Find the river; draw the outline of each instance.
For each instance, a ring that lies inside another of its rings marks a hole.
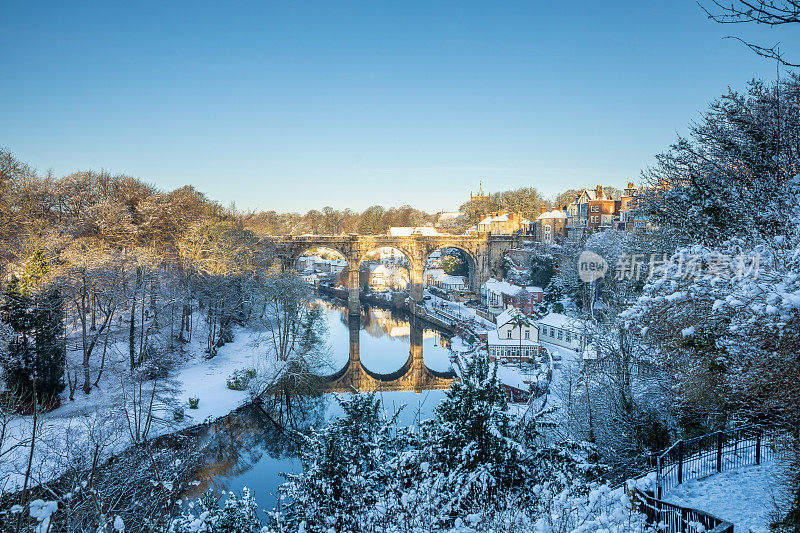
[[[430,417],[452,380],[448,335],[400,312],[374,308],[363,308],[360,317],[349,317],[346,307],[324,300],[317,300],[314,305],[321,307],[327,326],[327,348],[330,374],[328,392],[309,406],[311,425],[321,425],[342,412],[336,396],[354,387],[359,390],[378,390],[387,413],[392,414],[401,408],[399,419],[401,423],[409,425],[421,419]],[[300,466],[296,447],[291,436],[279,428],[256,407],[249,406],[239,410],[223,422],[212,425],[204,436],[204,460],[197,470],[200,483],[193,495],[208,488],[232,490],[238,492],[245,486],[253,491],[261,508],[274,508],[277,490],[283,480],[281,472],[295,472]]]

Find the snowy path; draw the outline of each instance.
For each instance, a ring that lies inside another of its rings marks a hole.
[[[770,515],[776,510],[774,502],[783,492],[777,477],[779,466],[775,460],[761,465],[743,467],[713,475],[702,479],[688,481],[672,489],[665,495],[664,500],[672,503],[705,511],[720,518],[734,523],[736,532],[747,533],[751,528],[766,528],[770,521]]]

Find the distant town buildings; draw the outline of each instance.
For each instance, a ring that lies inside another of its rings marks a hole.
[[[618,200],[611,198],[600,184],[593,189],[583,189],[574,200],[566,205],[549,210],[543,206],[540,214],[533,223],[531,231],[537,242],[548,244],[564,239],[575,241],[582,241],[595,232],[612,228],[623,231],[640,231],[649,225],[649,217],[637,212],[636,208],[645,189],[629,182]]]
[[[496,212],[485,214],[479,223],[468,231],[471,233],[489,233],[495,235],[512,235],[516,233],[528,233],[532,225],[530,221],[524,217],[521,212],[496,211]]]
[[[368,286],[373,290],[377,292],[381,292],[389,290],[402,290],[406,289],[409,283],[409,278],[408,271],[402,267],[391,263],[383,264],[373,260],[366,260],[361,263],[359,271],[359,280],[362,287]]]
[[[325,257],[313,254],[299,257],[297,264],[297,269],[301,278],[304,281],[315,285],[321,282],[326,282],[335,283],[348,269],[348,262],[344,259]]]

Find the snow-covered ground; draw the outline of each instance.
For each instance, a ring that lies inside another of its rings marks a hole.
[[[705,511],[717,517],[734,523],[735,531],[745,533],[754,528],[766,528],[771,520],[771,514],[776,511],[775,501],[781,497],[783,490],[778,479],[779,463],[773,460],[763,464],[738,468],[700,479],[688,481],[672,489],[664,497],[664,501]],[[760,532],[765,529],[753,529]]]
[[[63,391],[61,406],[40,416],[38,423],[41,437],[35,448],[33,475],[34,481],[45,481],[62,474],[71,456],[79,455],[96,435],[102,434],[108,453],[119,452],[132,444],[123,409],[125,384],[128,371],[124,340],[110,345],[103,375],[98,385],[87,395],[80,389],[75,392],[73,401],[68,400],[69,392]],[[193,342],[185,344],[184,362],[169,375],[171,403],[164,414],[165,420],[154,424],[148,436],[153,437],[174,431],[225,415],[247,401],[248,391],[234,391],[227,388],[227,379],[235,370],[257,367],[259,356],[266,349],[258,346],[263,334],[240,328],[236,328],[234,341],[220,348],[218,354],[210,360],[205,358],[204,347],[205,339],[201,331],[195,331]],[[0,465],[0,493],[13,490],[22,485],[29,447],[20,447],[3,456]],[[4,443],[4,450],[10,449],[14,444],[29,438],[33,422],[32,415],[14,419],[7,429],[9,438]],[[169,410],[178,407],[184,408],[184,418],[176,421]],[[189,409],[189,398],[199,398],[198,409]],[[69,360],[77,360],[77,351],[68,353]],[[152,382],[146,382],[144,388],[146,392],[150,390]],[[92,363],[97,363],[100,354],[95,353]],[[94,368],[92,377],[97,376]]]

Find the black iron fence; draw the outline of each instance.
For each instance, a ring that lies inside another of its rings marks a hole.
[[[668,533],[734,533],[734,524],[703,511],[673,504],[659,500],[650,492],[643,492],[633,488],[632,493],[632,501],[641,513],[645,515],[647,523],[655,527],[659,532]]]
[[[657,497],[661,497],[663,493],[688,480],[701,478],[730,469],[750,465],[757,465],[764,461],[774,458],[782,453],[781,441],[786,435],[783,430],[750,426],[730,430],[722,431],[692,439],[678,441],[665,451],[658,455],[656,463],[657,483]]]
[[[688,480],[702,478],[722,471],[749,465],[756,465],[781,455],[783,450],[782,441],[787,433],[781,429],[764,428],[752,426],[717,432],[692,439],[680,440],[662,452],[644,454],[624,463],[615,465],[599,479],[614,489],[623,486],[626,480],[637,479],[654,472],[656,476],[658,498],[671,489]]]

